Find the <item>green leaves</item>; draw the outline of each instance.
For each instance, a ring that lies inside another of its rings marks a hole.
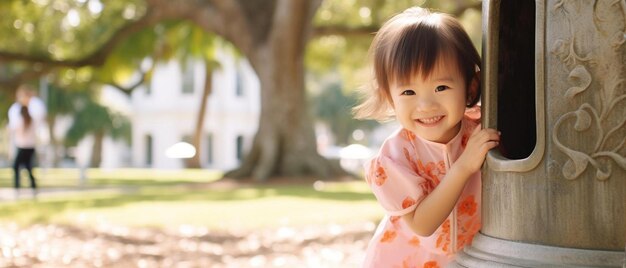
[[[86,94],[78,94],[73,100],[73,107],[75,111],[73,123],[68,130],[65,137],[65,144],[71,146],[76,145],[79,141],[88,135],[94,133],[108,133],[114,138],[122,138],[128,142],[130,141],[130,123],[128,119],[121,115],[113,112],[108,108],[98,103]]]
[[[41,56],[45,58],[62,60],[82,58],[91,53],[111,38],[115,31],[130,21],[140,17],[145,10],[144,2],[140,0],[110,0],[102,4],[103,8],[99,11],[93,8],[91,2],[100,2],[95,0],[83,1],[69,1],[47,0],[32,1],[10,0],[5,0],[0,7],[0,34],[5,40],[0,43],[0,50],[9,52]]]

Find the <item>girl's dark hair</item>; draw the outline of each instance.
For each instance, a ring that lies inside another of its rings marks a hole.
[[[436,66],[437,60],[446,57],[455,59],[460,72],[465,80],[467,91],[467,107],[473,107],[480,99],[480,79],[477,87],[471,87],[470,85],[477,72],[481,62],[479,54],[461,24],[454,18],[446,14],[438,13],[431,13],[429,10],[417,7],[408,9],[392,18],[383,25],[376,35],[370,47],[370,56],[373,62],[374,80],[370,88],[365,90],[366,97],[360,105],[354,108],[355,117],[359,119],[375,119],[381,121],[388,120],[393,114],[391,97],[389,92],[391,83],[406,84],[415,74],[419,73],[426,77],[430,75]],[[474,92],[468,92],[474,88]]]
[[[32,122],[32,118],[29,113],[28,107],[26,106],[22,106],[20,112],[23,118],[24,122],[24,124],[25,128],[29,128]]]

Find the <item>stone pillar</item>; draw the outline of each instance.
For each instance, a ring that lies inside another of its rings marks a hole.
[[[458,255],[454,267],[623,267],[626,239],[626,0],[483,0],[483,87],[483,125],[501,130],[503,138],[499,149],[490,151],[483,169],[482,230],[470,246]]]

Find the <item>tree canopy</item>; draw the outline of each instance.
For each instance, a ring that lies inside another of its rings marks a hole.
[[[231,43],[249,60],[260,79],[262,106],[260,126],[251,149],[241,166],[226,175],[234,177],[252,177],[261,181],[273,176],[292,176],[311,175],[329,177],[344,173],[339,168],[323,158],[317,153],[311,119],[306,100],[305,72],[340,71],[345,78],[354,80],[341,84],[352,89],[364,76],[364,56],[372,36],[384,20],[407,7],[418,4],[460,15],[467,10],[480,10],[480,0],[411,1],[355,0],[283,0],[183,0],[179,1],[159,0],[77,0],[71,1],[53,0],[11,1],[0,1],[0,36],[6,40],[0,43],[0,86],[11,92],[17,84],[52,74],[54,83],[90,80],[113,85],[128,93],[149,75],[151,68],[145,66],[145,58],[157,59],[177,54],[181,49],[195,55],[201,55],[208,51],[203,40],[211,40],[211,36],[218,36]],[[128,80],[139,70],[143,77],[134,84]],[[179,34],[186,29],[188,34],[182,38]]]

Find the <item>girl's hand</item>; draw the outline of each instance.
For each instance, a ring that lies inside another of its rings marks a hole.
[[[473,131],[467,143],[465,150],[454,165],[459,165],[460,169],[471,174],[479,170],[485,159],[487,152],[498,145],[500,140],[500,132],[493,129],[481,129],[479,124]]]

